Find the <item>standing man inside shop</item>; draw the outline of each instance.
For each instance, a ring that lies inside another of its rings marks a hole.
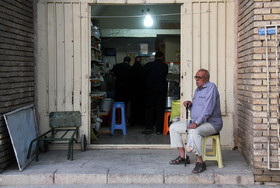
[[[131,106],[131,126],[139,125],[140,124],[144,124],[145,117],[144,119],[142,114],[145,110],[145,106],[143,105],[145,101],[145,92],[144,71],[143,67],[141,63],[141,56],[137,56],[136,58],[135,56],[135,61],[131,69],[131,77],[130,75],[131,81],[131,94],[130,98]]]
[[[129,87],[130,81],[129,83],[130,77],[130,72],[131,68],[130,64],[131,58],[128,56],[127,55],[124,59],[123,63],[116,64],[113,68],[112,70],[113,74],[114,75],[116,76],[115,89],[115,101],[118,102],[125,102],[126,108],[129,101],[129,93],[130,91]]]
[[[143,134],[151,134],[153,129],[154,124],[156,128],[156,132],[158,135],[162,134],[163,128],[164,118],[165,104],[167,92],[167,84],[166,77],[168,73],[168,65],[164,63],[164,56],[162,52],[158,51],[155,55],[155,61],[147,63],[144,67],[145,85],[145,106],[146,128],[143,132]]]
[[[192,172],[195,173],[200,173],[206,170],[206,165],[202,158],[202,137],[212,135],[217,133],[223,128],[223,123],[221,115],[220,104],[220,100],[219,93],[215,84],[209,81],[210,76],[209,72],[205,69],[200,69],[196,74],[195,78],[197,87],[195,91],[194,96],[192,101],[186,101],[183,103],[185,107],[190,107],[190,111],[191,121],[189,122],[188,129],[189,134],[192,135],[194,143],[194,151],[196,155],[196,165]],[[180,155],[175,159],[169,162],[173,165],[178,164],[190,163],[189,155],[185,157],[185,151],[184,146],[181,135],[185,133],[186,129],[186,122],[178,122],[172,123],[169,130],[170,134],[171,147],[176,147],[178,150]],[[190,143],[190,141],[187,145],[187,148]]]

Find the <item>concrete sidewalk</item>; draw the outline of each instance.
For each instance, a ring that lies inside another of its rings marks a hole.
[[[191,162],[186,168],[182,165],[170,165],[169,160],[175,158],[179,155],[175,149],[127,149],[115,150],[109,149],[107,150],[88,150],[84,152],[74,150],[74,160],[70,161],[66,159],[67,151],[50,151],[39,154],[39,162],[33,161],[21,172],[18,170],[17,163],[10,167],[0,174],[0,185],[44,185],[89,184],[116,184],[160,184],[164,185],[173,184],[213,184],[253,185],[254,181],[253,174],[246,163],[244,159],[238,151],[226,150],[222,151],[224,168],[219,169],[216,162],[206,162],[207,166],[207,170],[200,174],[194,174],[191,172],[194,167],[194,155],[190,154]]]

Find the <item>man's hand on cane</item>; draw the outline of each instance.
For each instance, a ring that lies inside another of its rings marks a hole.
[[[191,123],[188,128],[191,129],[196,129],[199,125],[196,123]],[[192,102],[190,101],[185,101],[183,104],[184,106],[189,108],[190,106],[191,108]]]
[[[192,104],[192,102],[190,101],[184,101],[183,104],[184,106],[190,108]]]

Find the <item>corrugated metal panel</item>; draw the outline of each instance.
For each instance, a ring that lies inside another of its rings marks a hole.
[[[46,93],[45,97],[40,97],[38,104],[39,110],[44,117],[42,120],[46,123],[48,114],[53,111],[80,111],[83,115],[83,125],[87,126],[82,128],[82,133],[88,132],[89,94],[89,74],[90,68],[89,57],[90,35],[89,31],[90,21],[90,11],[88,3],[57,2],[38,4],[38,11],[42,10],[46,11],[45,16],[38,16],[38,22],[42,22],[42,30],[45,30],[45,37],[39,37],[38,46],[42,48],[43,54],[39,54],[39,58],[42,57],[39,61],[38,68],[41,72],[38,76],[39,93]]]
[[[79,64],[81,65],[79,59],[76,59],[77,62],[74,62],[74,45],[79,48],[80,44],[80,40],[74,42],[74,28],[80,28],[80,19],[76,19],[74,23],[73,11],[80,12],[80,6],[76,6],[74,7],[72,3],[47,3],[48,17],[48,53],[49,71],[48,75],[49,79],[49,107],[48,111],[65,111],[79,110],[79,108],[74,110],[74,99],[78,100],[80,97],[74,98],[74,75],[77,76],[82,75],[79,68],[77,72],[73,66]],[[81,82],[75,82],[76,85],[81,85]],[[79,34],[80,36],[80,30],[75,30]],[[77,14],[75,16],[79,18],[81,16]],[[75,94],[80,95],[79,92]]]
[[[210,81],[216,84],[220,93],[220,98],[222,114],[226,115],[227,111],[226,106],[227,101],[226,100],[226,48],[226,3],[222,1],[213,2],[213,1],[204,2],[198,1],[193,1],[182,5],[181,11],[182,15],[181,20],[181,41],[182,57],[181,64],[182,68],[181,73],[181,97],[182,101],[187,100],[191,100],[196,87],[195,80],[193,79],[198,69],[203,68],[208,69],[210,73]]]

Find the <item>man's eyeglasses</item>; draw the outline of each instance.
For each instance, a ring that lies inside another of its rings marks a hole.
[[[194,76],[194,79],[199,79],[199,80],[203,78],[204,78],[206,77]]]

